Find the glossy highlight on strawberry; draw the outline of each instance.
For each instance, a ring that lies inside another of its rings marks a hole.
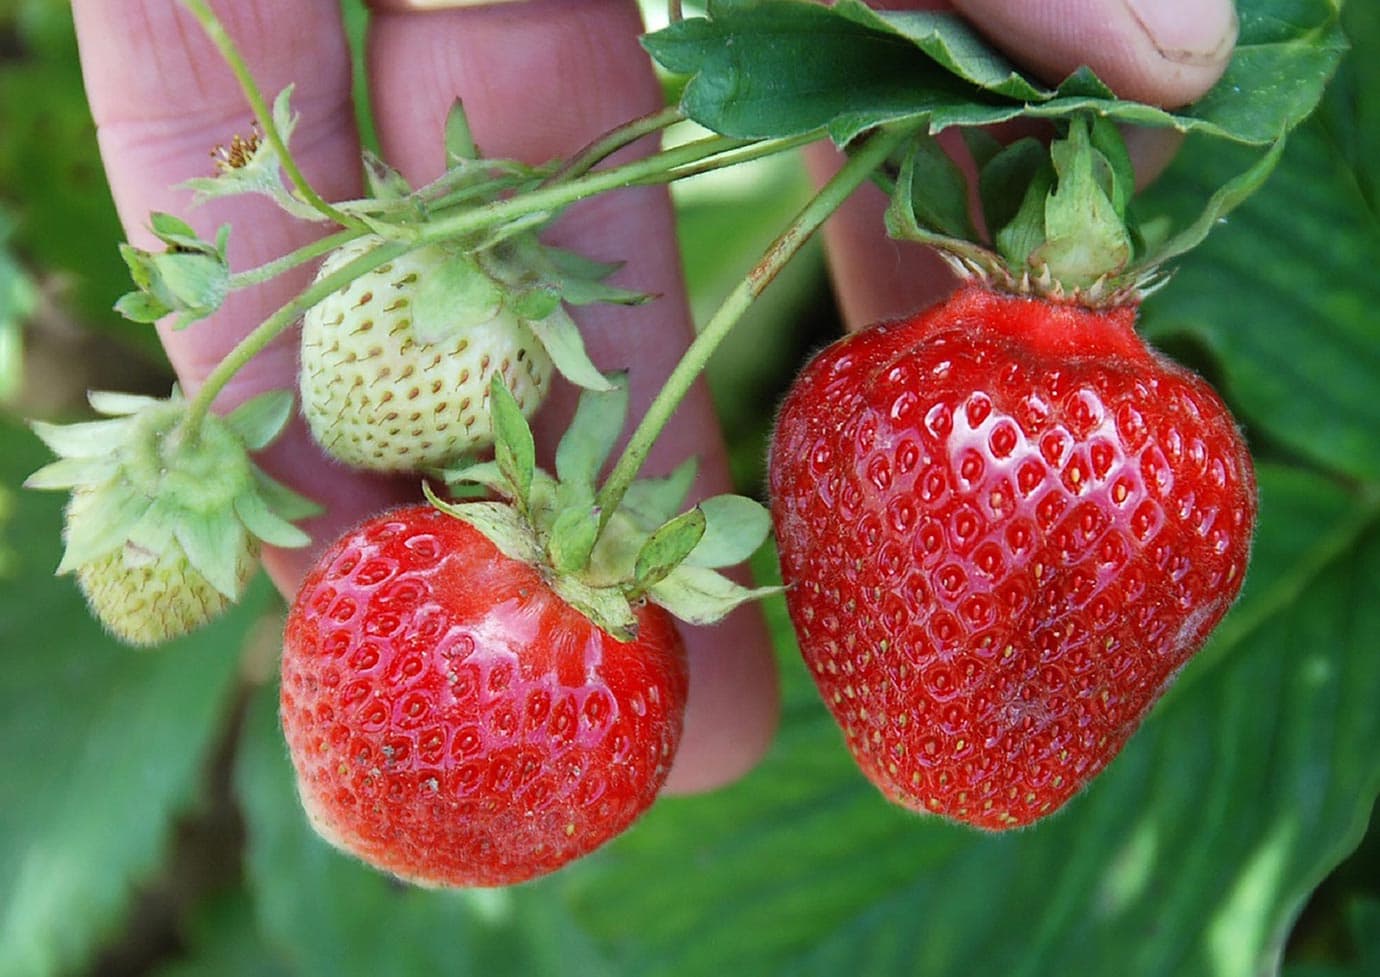
[[[286,622],[281,715],[307,815],[324,838],[379,868],[424,885],[491,886],[518,882],[552,871],[623,831],[653,801],[665,778],[680,739],[687,680],[683,647],[669,615],[651,604],[638,608],[638,638],[619,643],[553,594],[536,569],[505,556],[472,526],[426,505],[385,512],[343,537],[325,554],[307,578]]]
[[[769,460],[772,506],[789,608],[804,657],[863,772],[893,801],[996,831],[1029,823],[1059,808],[1112,760],[1172,679],[1226,613],[1243,583],[1256,511],[1254,472],[1240,434],[1220,399],[1200,378],[1146,348],[1134,332],[1135,307],[1090,310],[1075,304],[1004,294],[970,283],[945,303],[914,318],[876,326],[831,345],[806,367],[783,404]]]

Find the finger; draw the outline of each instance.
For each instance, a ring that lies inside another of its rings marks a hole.
[[[1049,83],[1057,82],[1082,65],[1088,66],[1120,96],[1166,107],[1177,107],[1201,97],[1220,77],[1229,62],[1239,27],[1232,0],[980,0],[953,0],[954,6],[1012,58]]]
[[[169,0],[75,0],[73,7],[85,80],[113,197],[130,241],[141,247],[162,249],[146,227],[151,210],[182,214],[208,239],[222,223],[232,223],[228,255],[235,270],[257,265],[288,252],[322,234],[320,227],[289,217],[265,199],[238,197],[192,209],[190,193],[177,187],[189,178],[212,174],[211,148],[229,142],[233,134],[249,135],[252,114],[231,73],[194,18]],[[217,3],[217,12],[270,99],[283,87],[294,82],[293,105],[301,117],[291,145],[306,174],[324,196],[337,199],[358,194],[358,145],[350,99],[350,63],[336,0],[239,0]],[[326,506],[327,514],[303,525],[321,545],[364,514],[401,497],[395,484],[358,478],[326,463],[302,424],[296,421],[282,439],[259,459],[269,472]],[[306,285],[311,271],[301,270],[248,291],[232,293],[219,313],[178,333],[160,325],[160,335],[183,389],[190,395],[241,337]],[[291,329],[240,372],[216,403],[220,411],[266,390],[294,388],[296,381],[296,331]],[[307,550],[265,552],[265,561],[279,586],[291,593],[318,547]]]
[[[642,28],[632,0],[534,0],[526,3],[422,13],[381,14],[372,23],[369,56],[377,124],[386,157],[414,182],[436,177],[444,164],[440,136],[445,116],[454,98],[462,97],[478,144],[485,154],[539,162],[573,153],[604,130],[660,107],[662,96],[647,58],[635,39]],[[692,337],[667,193],[657,188],[618,190],[578,205],[546,237],[597,259],[627,262],[614,282],[660,296],[653,304],[633,309],[603,305],[576,311],[591,355],[602,368],[630,368],[632,417],[639,417]],[[707,789],[737,778],[763,754],[776,724],[776,686],[769,642],[758,610],[742,609],[711,631],[683,627],[691,668],[691,691],[683,741],[667,788],[678,791]],[[648,472],[665,472],[691,454],[701,460],[700,494],[728,490],[729,480],[722,442],[705,385],[701,384],[686,398],[649,460]],[[573,409],[575,392],[560,384],[536,423],[539,441],[552,445]]]
[[[953,4],[1010,56],[1049,83],[1055,83],[1085,63],[1121,95],[1170,107],[1199,97],[1219,78],[1230,57],[1238,26],[1230,0],[1186,0],[1182,3],[1156,0],[953,0]],[[868,185],[855,194],[825,228],[832,277],[845,325],[854,330],[871,322],[903,316],[931,304],[952,290],[952,274],[930,249],[889,239],[882,230],[886,200],[879,190]],[[1140,183],[1148,182],[1168,164],[1180,139],[1165,130],[1129,130],[1126,139]],[[808,152],[806,160],[816,180],[825,180],[838,166],[839,155],[825,149]],[[947,5],[933,0],[891,0],[889,8],[936,9]],[[957,141],[949,146],[961,165],[971,166]]]

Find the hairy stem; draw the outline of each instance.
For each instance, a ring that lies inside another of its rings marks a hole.
[[[335,291],[349,284],[364,274],[407,252],[413,245],[402,242],[383,242],[329,275],[318,280],[276,311],[245,337],[227,354],[207,377],[191,403],[183,423],[185,432],[196,432],[218,394],[238,371],[308,310]]]
[[[314,241],[278,258],[256,267],[230,275],[230,289],[237,289],[265,282],[308,261],[329,253],[346,243],[360,236],[358,231],[347,229]]]
[[[552,183],[571,180],[589,171],[609,156],[645,136],[669,127],[685,118],[678,106],[671,106],[633,120],[608,132],[591,143],[567,161],[548,182]]]
[[[747,309],[819,227],[875,170],[912,131],[882,129],[872,135],[804,208],[721,305],[693,341],[642,418],[598,494],[597,503],[600,508],[600,530],[605,527],[640,470],[658,436],[715,351]]]
[[[204,0],[180,0],[184,7],[195,16],[235,76],[266,138],[278,156],[284,172],[301,198],[324,216],[346,227],[362,230],[368,229],[362,222],[332,206],[311,187],[291,154],[273,118],[273,113],[233,41]]]

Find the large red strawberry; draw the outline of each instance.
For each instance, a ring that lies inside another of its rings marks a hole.
[[[610,840],[648,807],[662,785],[679,741],[687,684],[683,647],[668,613],[649,603],[636,608],[637,638],[621,643],[555,595],[538,569],[506,556],[471,525],[427,505],[383,513],[336,542],[307,578],[287,621],[283,661],[282,718],[304,805],[317,831],[340,847],[409,881],[431,885],[491,886],[519,882],[554,869]]]
[[[1002,293],[970,283],[941,305],[908,320],[878,325],[833,344],[808,365],[784,401],[770,453],[770,488],[788,604],[804,657],[864,773],[897,803],[995,830],[1027,824],[1057,809],[1113,759],[1178,670],[1195,653],[1235,599],[1246,567],[1256,509],[1253,469],[1239,432],[1218,396],[1198,377],[1147,349],[1135,333],[1135,302],[1098,310],[1051,298]]]

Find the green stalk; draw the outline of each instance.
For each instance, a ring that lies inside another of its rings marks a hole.
[[[656,439],[719,345],[754,301],[829,216],[885,161],[900,143],[914,131],[910,128],[895,130],[883,128],[870,137],[819,192],[813,197],[716,311],[686,351],[647,410],[597,496],[601,531],[618,507],[626,491],[640,471]]]
[[[267,281],[310,260],[329,253],[361,235],[357,230],[347,229],[314,241],[278,258],[256,267],[230,275],[230,289],[239,289]]]
[[[311,187],[292,156],[275,123],[272,111],[235,45],[218,19],[203,0],[180,0],[184,7],[195,16],[234,74],[266,138],[277,154],[283,170],[303,200],[326,217],[345,227],[363,231],[368,229],[364,223],[332,206]]]
[[[227,354],[207,377],[191,403],[183,423],[183,431],[196,432],[215,399],[234,374],[307,311],[335,291],[346,286],[364,274],[411,250],[411,243],[385,241],[326,277],[318,280],[276,311],[245,337]]]
[[[671,106],[633,120],[608,132],[591,143],[572,157],[552,177],[549,182],[553,183],[571,180],[584,174],[612,154],[645,136],[668,127],[686,118],[678,106]]]
[[[470,208],[451,216],[442,216],[417,229],[419,243],[458,238],[529,214],[558,211],[581,199],[614,189],[668,182],[674,169],[751,145],[757,141],[712,136],[610,169],[593,171],[575,179],[548,186],[480,207]],[[762,147],[775,146],[779,151],[792,144],[785,140],[770,140],[759,143]]]

